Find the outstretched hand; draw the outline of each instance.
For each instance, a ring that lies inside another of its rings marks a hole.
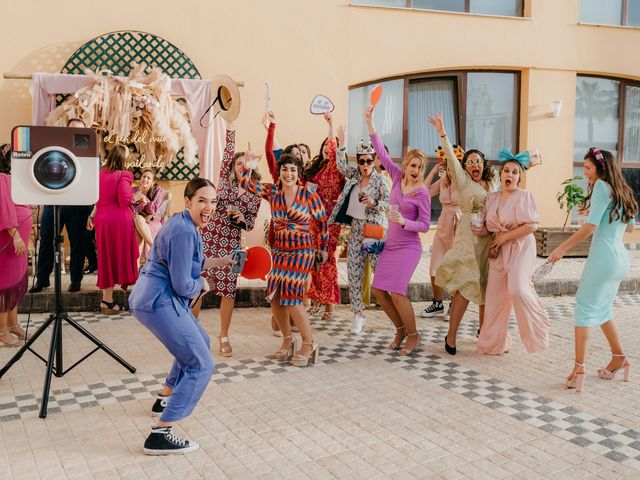
[[[432,118],[431,115],[428,119],[429,123],[435,128],[439,136],[442,137],[446,136],[446,132],[444,126],[443,120],[443,116],[442,112],[436,112]]]
[[[339,127],[338,125],[337,133],[338,147],[346,147],[346,141],[345,143],[346,135],[346,128],[344,125],[340,125]]]
[[[333,118],[331,112],[328,112],[323,114],[323,117],[330,127],[333,125]]]

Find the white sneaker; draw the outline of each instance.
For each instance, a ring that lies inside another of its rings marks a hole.
[[[366,321],[366,319],[364,315],[360,313],[356,314],[355,315],[352,324],[351,332],[355,334],[357,334],[361,333],[363,328]]]

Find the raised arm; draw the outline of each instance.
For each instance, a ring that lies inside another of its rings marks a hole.
[[[354,176],[357,172],[357,167],[349,166],[346,156],[346,128],[342,125],[340,125],[337,130],[338,149],[336,153],[336,164],[338,172],[342,175],[349,178]]]
[[[377,133],[374,123],[373,107],[371,107],[365,112],[364,116],[371,142],[382,164],[389,174],[394,182],[400,181],[403,175],[402,172],[391,159],[384,148],[384,144]]]
[[[458,191],[462,191],[469,183],[473,181],[464,169],[463,169],[454,152],[445,130],[443,120],[442,113],[436,113],[433,117],[429,117],[429,122],[436,130],[441,140],[446,156],[447,168],[450,173],[452,182]]]
[[[268,201],[275,195],[277,188],[275,184],[271,183],[260,183],[255,181],[252,177],[252,170],[248,168],[244,168],[240,184],[247,192],[260,198],[262,198]],[[247,155],[251,155],[249,151]]]
[[[265,152],[268,168],[273,181],[277,182],[277,160],[274,151],[275,132],[276,120],[273,112],[267,112],[262,124],[267,123],[267,134],[265,142]]]
[[[225,145],[222,162],[220,167],[220,171],[219,178],[226,180],[229,178],[231,171],[231,166],[233,157],[235,153],[235,142],[236,136],[234,128],[230,123],[226,132],[226,138]]]

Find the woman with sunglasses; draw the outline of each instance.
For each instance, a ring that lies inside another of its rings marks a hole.
[[[402,162],[402,169],[396,166],[384,149],[384,145],[376,132],[373,115],[373,106],[365,112],[365,119],[371,142],[383,165],[391,176],[393,182],[390,194],[390,206],[388,217],[390,223],[384,248],[378,262],[372,286],[375,297],[396,328],[396,336],[389,346],[392,350],[398,350],[398,356],[411,355],[416,351],[421,339],[416,327],[415,314],[411,303],[407,296],[408,285],[422,255],[422,246],[419,233],[429,231],[431,197],[423,182],[423,176],[426,165],[426,157],[422,151],[415,149],[408,152]],[[400,347],[406,337],[404,348]]]
[[[433,304],[423,310],[420,317],[429,318],[444,314],[443,295],[443,289],[435,283],[435,277],[437,270],[441,264],[445,254],[452,248],[456,229],[461,217],[461,213],[458,201],[458,193],[451,181],[451,176],[446,166],[446,155],[442,147],[438,146],[435,151],[441,162],[430,171],[425,180],[425,185],[429,190],[432,197],[438,194],[442,208],[432,244],[431,251],[429,270],[433,294]],[[465,151],[459,145],[452,145],[457,159],[461,161]],[[441,176],[435,183],[432,183],[436,173]],[[444,318],[448,319],[449,311]]]
[[[497,189],[493,181],[494,173],[481,151],[473,149],[466,151],[461,162],[458,161],[445,131],[442,113],[436,113],[429,121],[440,137],[446,155],[447,167],[451,174],[452,184],[457,190],[462,215],[456,230],[453,247],[445,255],[441,264],[436,273],[436,284],[450,293],[452,298],[450,309],[450,320],[448,332],[445,338],[445,350],[451,355],[456,355],[456,343],[458,328],[470,301],[479,305],[481,330],[484,317],[485,294],[488,274],[488,259],[491,237],[477,237],[471,230],[471,222],[472,214],[481,215],[488,194]]]
[[[593,234],[587,262],[583,271],[576,297],[575,320],[575,365],[566,380],[567,387],[581,391],[585,378],[585,365],[587,346],[592,327],[600,327],[611,349],[612,357],[608,365],[596,371],[601,379],[612,380],[620,369],[624,369],[624,380],[629,381],[630,363],[624,352],[618,328],[613,318],[612,306],[621,281],[629,272],[629,255],[623,243],[623,235],[626,228],[632,228],[639,210],[633,192],[622,175],[619,165],[609,151],[591,148],[584,158],[584,174],[589,184],[589,192],[584,204],[589,211],[588,221],[567,240],[561,244],[549,255],[548,260],[554,263],[560,260],[569,249]]]
[[[358,166],[348,165],[346,155],[346,129],[341,125],[338,129],[338,150],[336,155],[337,169],[346,179],[345,185],[337,201],[329,220],[329,224],[350,225],[351,229],[348,241],[348,260],[347,267],[350,303],[353,314],[352,333],[361,333],[365,321],[363,299],[363,280],[365,260],[369,259],[371,267],[374,271],[380,252],[363,252],[363,243],[365,239],[365,225],[376,225],[386,229],[387,222],[385,214],[389,197],[389,187],[385,180],[374,168],[373,146],[361,144],[357,149],[356,158]]]

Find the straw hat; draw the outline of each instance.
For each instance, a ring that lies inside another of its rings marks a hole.
[[[231,122],[238,117],[240,110],[240,93],[237,84],[233,79],[226,75],[218,75],[213,78],[211,87],[212,103],[217,106],[216,109],[221,117],[227,122]]]

